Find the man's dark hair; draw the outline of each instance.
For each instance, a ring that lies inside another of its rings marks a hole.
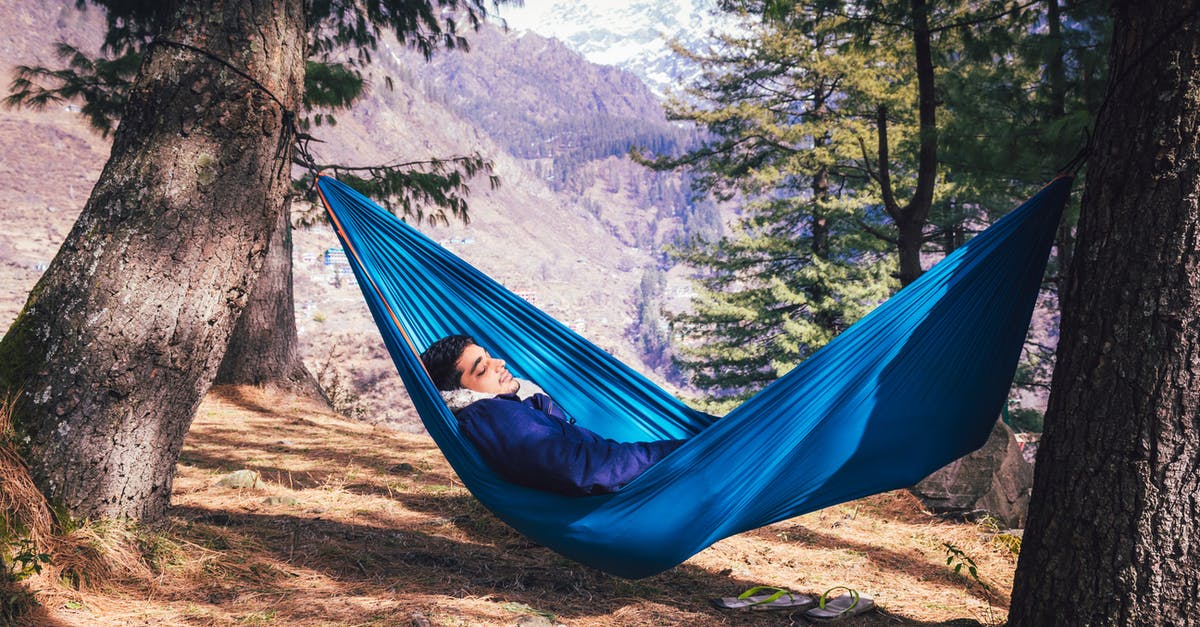
[[[465,335],[451,335],[440,339],[429,346],[425,352],[421,354],[421,359],[433,382],[439,390],[448,391],[457,389],[462,387],[461,380],[462,371],[457,367],[457,361],[467,347],[476,344],[472,337]]]

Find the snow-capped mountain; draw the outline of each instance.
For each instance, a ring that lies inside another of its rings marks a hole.
[[[510,29],[531,31],[560,40],[593,63],[620,67],[637,75],[657,94],[662,95],[676,91],[696,71],[669,49],[668,40],[677,39],[690,49],[703,49],[710,39],[709,32],[733,29],[730,19],[716,12],[714,0],[526,0],[523,7],[501,6],[497,16],[506,20]]]

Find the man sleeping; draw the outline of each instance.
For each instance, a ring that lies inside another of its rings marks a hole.
[[[506,480],[525,486],[572,496],[592,495],[615,492],[680,446],[685,440],[670,440],[624,443],[605,438],[573,423],[552,399],[530,382],[516,379],[509,373],[503,360],[491,356],[468,335],[452,335],[436,341],[421,356],[425,368],[457,419],[463,434],[474,444],[490,467]]]

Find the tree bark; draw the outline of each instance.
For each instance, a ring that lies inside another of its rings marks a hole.
[[[912,0],[911,13],[913,22],[914,52],[917,71],[918,91],[918,171],[914,194],[903,211],[903,220],[898,221],[899,233],[900,273],[899,277],[903,287],[918,279],[923,272],[920,260],[920,252],[924,242],[923,228],[928,218],[932,204],[937,171],[937,144],[935,75],[931,47],[931,35],[929,21],[929,8],[924,0]]]
[[[937,174],[937,148],[938,134],[936,124],[937,101],[928,6],[924,0],[910,0],[910,11],[913,27],[914,60],[917,71],[918,101],[918,144],[917,177],[913,195],[905,205],[899,205],[890,177],[888,160],[887,109],[881,105],[877,111],[879,150],[879,181],[885,208],[895,223],[898,231],[897,244],[899,260],[899,278],[902,286],[907,286],[922,275],[921,252],[925,240],[924,229],[931,209]]]
[[[244,309],[239,317],[216,377],[214,384],[236,384],[272,387],[328,402],[315,379],[304,364],[301,356],[294,312],[292,243],[289,199],[276,219],[263,265]]]
[[[74,228],[0,346],[0,385],[16,397],[14,418],[34,480],[46,495],[76,516],[124,516],[153,520],[167,510],[176,460],[197,405],[209,387],[259,268],[289,187],[291,141],[283,110],[295,110],[301,97],[305,56],[305,24],[301,0],[217,0],[206,3],[176,2],[172,7],[172,26],[165,31],[167,41],[199,48],[242,70],[264,88],[211,57],[170,42],[152,46],[133,87],[105,169]]]
[[[1062,336],[1038,459],[1031,509],[1014,585],[1010,625],[1191,625],[1200,617],[1200,410],[1200,143],[1200,0],[1163,3],[1116,2],[1108,102],[1100,117],[1083,200],[1076,254],[1063,300]]]

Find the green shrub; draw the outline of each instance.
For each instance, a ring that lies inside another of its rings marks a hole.
[[[1016,408],[1008,411],[1008,416],[1007,423],[1014,431],[1039,433],[1043,432],[1044,416],[1042,412],[1033,408]]]

